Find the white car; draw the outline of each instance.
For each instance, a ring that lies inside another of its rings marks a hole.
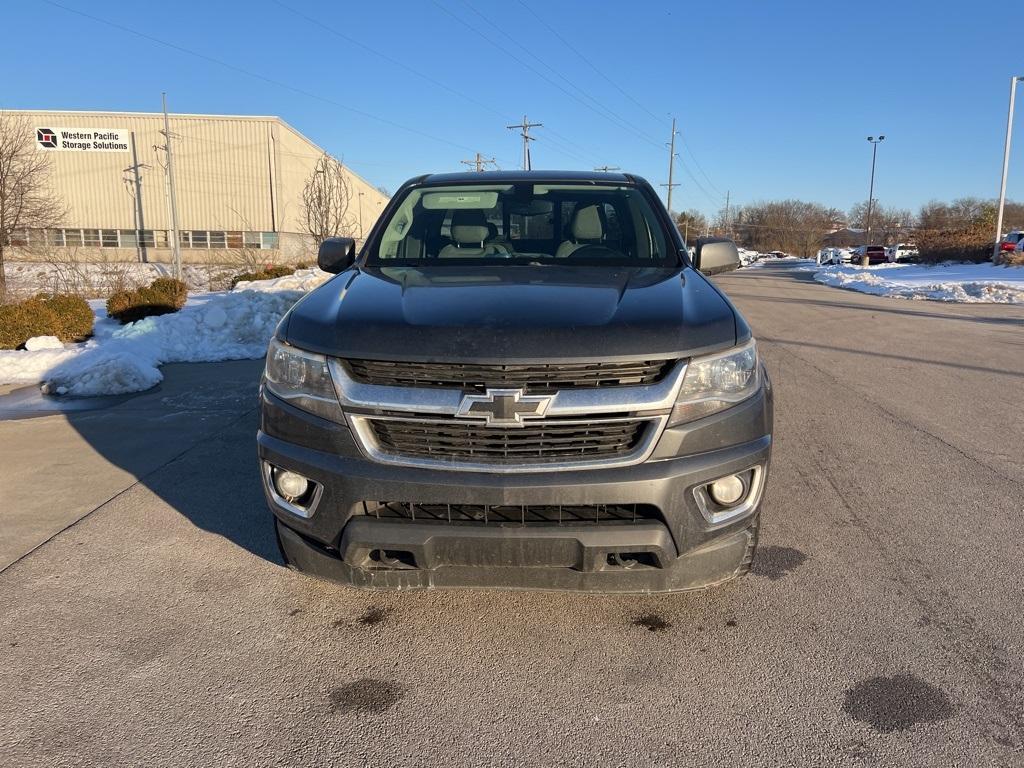
[[[916,245],[911,243],[900,243],[886,248],[886,254],[889,262],[898,262],[912,259],[918,256],[919,253]]]

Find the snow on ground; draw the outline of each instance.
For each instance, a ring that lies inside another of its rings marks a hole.
[[[193,295],[180,312],[148,318],[123,326],[107,317],[101,299],[89,302],[97,316],[93,338],[86,342],[52,348],[52,342],[33,341],[33,350],[0,351],[0,384],[41,383],[46,392],[81,396],[122,394],[148,389],[163,380],[159,365],[175,362],[209,362],[262,357],[281,317],[303,294],[332,277],[315,268],[272,280],[241,283],[231,292]]]
[[[866,267],[843,265],[819,267],[811,261],[801,268],[815,271],[814,280],[825,284],[876,295],[911,299],[966,303],[989,303],[1024,304],[1024,268],[999,266],[990,264],[956,263],[950,262],[934,265],[919,265],[888,263]]]

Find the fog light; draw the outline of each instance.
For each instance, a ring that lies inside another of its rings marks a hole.
[[[709,493],[713,500],[717,503],[724,506],[730,506],[735,504],[742,499],[745,491],[745,487],[741,478],[737,475],[731,475],[715,481],[709,485]]]
[[[303,496],[309,490],[309,483],[308,479],[297,473],[285,470],[274,469],[273,476],[274,485],[279,494],[288,501],[293,501]]]

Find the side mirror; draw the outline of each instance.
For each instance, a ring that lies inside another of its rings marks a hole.
[[[741,266],[741,263],[737,248],[733,241],[726,238],[711,237],[697,239],[696,251],[693,260],[694,265],[698,270],[707,275],[711,275],[733,270]]]
[[[355,239],[348,237],[334,237],[325,239],[321,244],[318,251],[318,265],[320,269],[326,272],[337,274],[350,267],[355,259]]]

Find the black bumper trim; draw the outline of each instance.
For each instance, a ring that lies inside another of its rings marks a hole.
[[[736,576],[755,534],[748,527],[720,537],[678,558],[669,531],[659,524],[646,524],[607,531],[597,528],[544,532],[528,528],[467,531],[463,533],[446,526],[352,519],[342,537],[341,553],[316,544],[277,520],[278,537],[287,562],[298,570],[358,588],[388,590],[450,588],[481,588],[620,593],[672,592],[699,589],[724,582]],[[393,549],[412,553],[418,567],[380,567],[368,557],[374,549]],[[614,566],[608,563],[608,553],[651,552],[658,565]]]

